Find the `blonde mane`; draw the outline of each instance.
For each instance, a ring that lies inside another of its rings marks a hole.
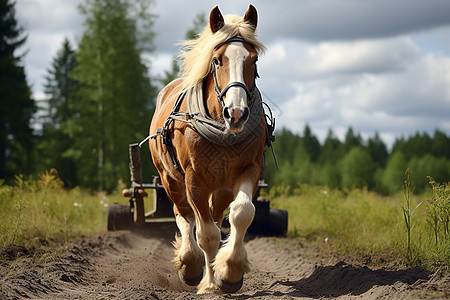
[[[210,72],[213,53],[215,47],[233,37],[239,36],[243,38],[254,47],[258,54],[262,54],[266,49],[264,45],[256,38],[255,29],[251,24],[243,21],[243,18],[235,15],[224,15],[225,24],[220,30],[213,34],[209,26],[205,27],[197,39],[192,40],[188,40],[182,43],[183,50],[179,57],[181,64],[181,78],[183,76],[182,91],[186,91],[201,81]]]

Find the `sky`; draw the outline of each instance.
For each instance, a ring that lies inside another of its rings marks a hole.
[[[389,147],[396,139],[426,132],[432,136],[436,129],[450,135],[450,1],[446,0],[276,0],[253,0],[252,4],[258,9],[258,37],[269,49],[258,61],[259,78],[257,84],[273,111],[278,129],[285,127],[300,135],[307,124],[322,142],[330,129],[342,140],[350,126],[365,139],[378,133]],[[28,39],[23,50],[27,52],[24,61],[27,77],[35,99],[43,99],[44,77],[64,38],[68,38],[76,48],[82,36],[84,18],[76,7],[82,0],[17,0],[15,16],[28,34]],[[211,9],[217,4],[222,13],[244,15],[249,3],[241,0],[222,0],[214,2],[205,0],[176,1],[172,0],[156,0],[150,10],[157,16],[154,25],[156,50],[150,54],[150,74],[161,75],[171,67],[171,60],[179,51],[177,44],[184,39],[187,31],[192,27],[197,14],[204,12],[208,16]]]

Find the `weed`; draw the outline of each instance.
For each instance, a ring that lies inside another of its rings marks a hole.
[[[403,204],[402,208],[405,224],[407,231],[407,257],[410,261],[411,257],[411,233],[412,227],[411,218],[414,213],[418,207],[423,203],[421,202],[415,207],[413,211],[410,210],[411,201],[413,196],[414,191],[414,187],[411,186],[411,172],[408,167],[405,173],[406,175],[406,179],[404,182],[403,189],[405,200],[406,208]]]

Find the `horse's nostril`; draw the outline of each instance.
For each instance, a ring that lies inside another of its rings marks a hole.
[[[226,120],[229,120],[231,118],[228,107],[225,107],[223,111],[223,115]]]

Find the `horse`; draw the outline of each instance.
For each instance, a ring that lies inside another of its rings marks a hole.
[[[149,147],[154,164],[159,172],[162,184],[173,203],[174,216],[179,231],[174,238],[175,256],[173,262],[181,280],[188,285],[197,287],[199,293],[221,292],[234,293],[242,287],[244,274],[249,272],[249,264],[244,246],[244,236],[255,215],[255,208],[251,200],[257,189],[262,166],[262,160],[266,137],[266,124],[259,91],[256,86],[257,70],[256,61],[265,48],[255,35],[258,18],[257,10],[251,4],[244,16],[229,15],[223,16],[217,6],[211,10],[208,24],[196,39],[184,42],[181,56],[181,76],[170,83],[160,91],[151,123]],[[221,244],[221,232],[220,227],[228,208],[230,229],[227,239]]]

